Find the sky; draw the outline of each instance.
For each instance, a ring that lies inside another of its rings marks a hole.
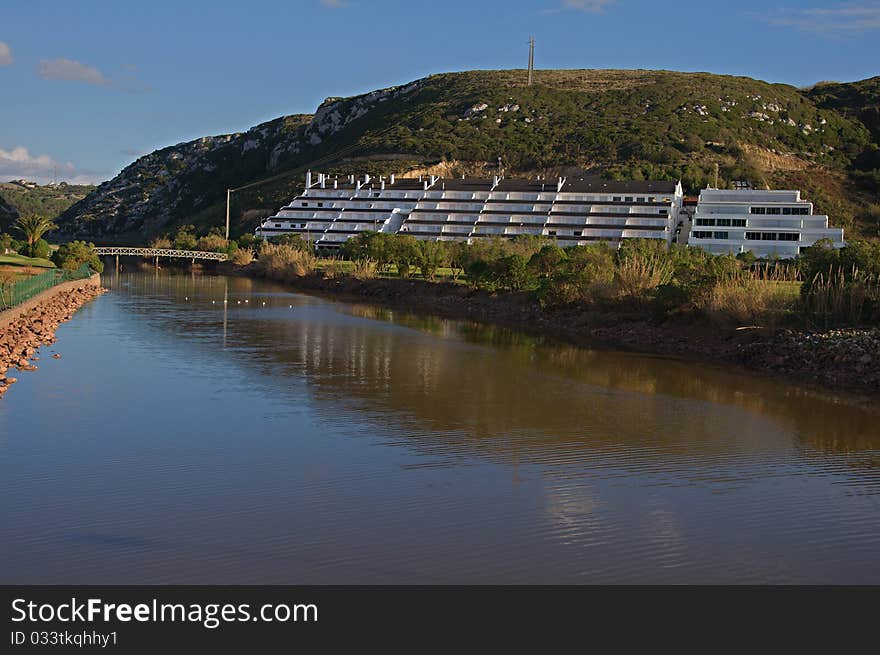
[[[411,81],[432,73],[476,69],[525,68],[529,36],[536,38],[536,68],[644,68],[736,74],[803,87],[824,80],[850,81],[880,75],[880,0],[688,0],[660,2],[645,0],[293,0],[153,0],[146,2],[103,0],[0,0],[0,181],[22,177],[44,183],[54,179],[93,184],[110,178],[143,153],[202,136],[243,131],[258,123],[286,114],[311,113],[327,96],[346,96]]]

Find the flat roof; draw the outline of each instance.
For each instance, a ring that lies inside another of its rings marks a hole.
[[[653,193],[670,195],[674,193],[677,186],[675,182],[665,181],[637,180],[609,180],[595,176],[586,176],[582,177],[567,178],[562,189],[563,192],[600,193],[628,193],[649,194]]]

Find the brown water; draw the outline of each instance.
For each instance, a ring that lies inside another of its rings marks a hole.
[[[259,280],[139,273],[105,277],[111,292],[87,306],[58,331],[59,343],[43,351],[39,371],[25,374],[0,403],[0,583],[446,583],[753,582],[880,583],[880,411],[755,375],[661,358],[569,347],[500,329],[316,299]]]

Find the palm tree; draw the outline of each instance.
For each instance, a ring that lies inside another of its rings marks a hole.
[[[34,257],[36,243],[43,237],[46,232],[58,228],[49,218],[36,214],[20,215],[15,224],[16,228],[24,235],[28,245],[28,255]]]

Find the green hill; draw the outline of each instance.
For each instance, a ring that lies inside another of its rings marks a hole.
[[[90,185],[70,185],[63,182],[59,184],[28,186],[15,182],[0,183],[0,196],[20,214],[34,213],[52,217],[58,216],[76,202],[83,199],[97,187]],[[10,225],[14,218],[5,218],[0,210],[0,231],[8,231]]]
[[[16,208],[5,200],[1,195],[0,198],[0,233],[9,231],[12,225],[16,220],[19,214]]]
[[[205,138],[159,150],[135,162],[58,218],[66,233],[98,240],[141,241],[185,223],[203,229],[224,222],[226,187],[238,187],[270,177],[270,181],[234,194],[233,233],[246,232],[296,193],[306,168],[376,174],[420,170],[448,174],[490,172],[500,156],[506,174],[562,173],[570,169],[587,169],[618,178],[681,179],[690,193],[712,181],[718,163],[721,184],[742,178],[774,186],[797,186],[851,233],[877,234],[876,213],[878,187],[871,157],[878,140],[870,121],[871,80],[819,91],[824,85],[807,90],[740,77],[662,71],[538,70],[534,87],[527,87],[525,71],[478,71],[435,75],[404,85],[349,98],[328,98],[312,116],[297,115],[277,119],[238,134]]]

